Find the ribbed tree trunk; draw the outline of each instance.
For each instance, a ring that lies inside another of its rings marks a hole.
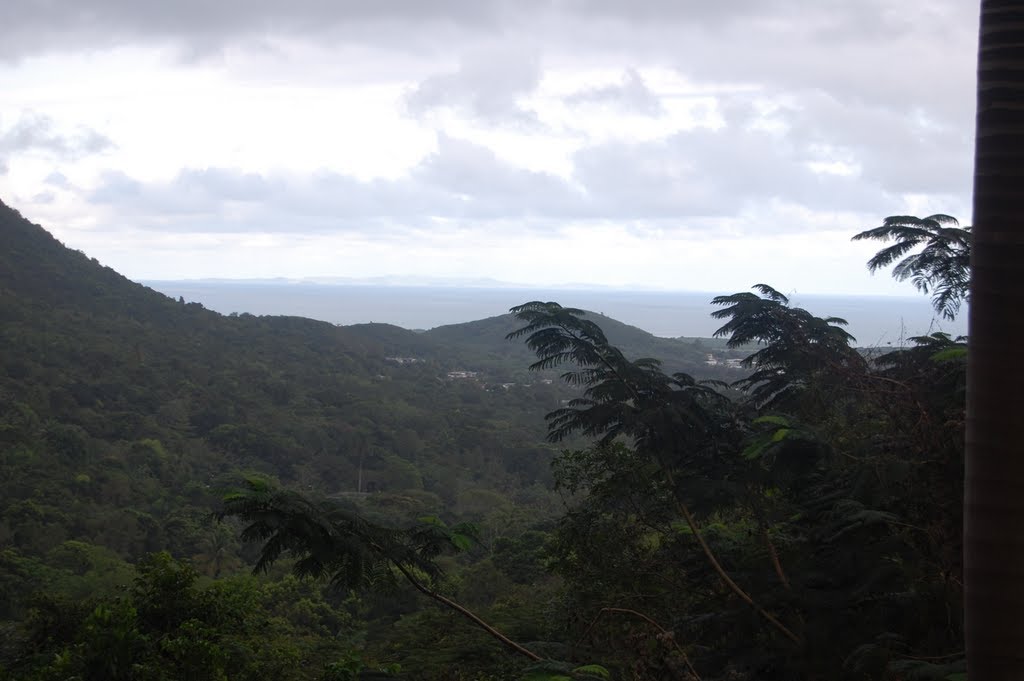
[[[969,681],[1024,681],[1024,0],[981,0],[978,82],[968,374],[965,512],[965,626]]]

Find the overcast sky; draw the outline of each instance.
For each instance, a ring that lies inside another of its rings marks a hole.
[[[574,283],[705,291],[741,290],[762,281],[788,292],[913,294],[863,266],[875,246],[848,239],[892,214],[949,213],[969,224],[978,3],[955,0],[341,0],[9,0],[0,4],[0,198],[66,242],[135,279],[400,276],[493,279],[539,285]]]

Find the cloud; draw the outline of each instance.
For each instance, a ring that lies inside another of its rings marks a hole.
[[[68,190],[72,189],[72,185],[66,175],[58,171],[53,171],[43,179],[45,185],[60,189]]]
[[[235,171],[219,168],[208,168],[199,170],[188,169],[181,172],[175,180],[173,189],[178,193],[188,194],[197,192],[218,200],[231,201],[258,201],[267,198],[273,190],[270,182],[261,175],[253,172]]]
[[[395,272],[422,259],[421,244],[431,242],[439,260],[460,249],[467,264],[490,252],[499,264],[518,243],[540,276],[556,269],[565,256],[538,265],[529,258],[551,241],[598,259],[602,278],[630,256],[639,281],[659,258],[671,278],[684,251],[698,267],[746,252],[757,263],[768,243],[780,269],[791,269],[789,243],[820,250],[821,229],[842,235],[896,212],[969,212],[977,8],[959,0],[819,0],[738,0],[727,4],[692,0],[291,0],[182,0],[173,4],[144,0],[0,1],[0,79],[6,84],[0,116],[0,191],[53,204],[41,213],[84,234],[110,234],[109,244],[191,241],[213,269],[228,264],[217,244],[265,240],[274,244],[374,242],[373,258],[354,248],[349,262],[372,269],[389,257]],[[278,266],[280,252],[267,247],[268,268]],[[304,258],[323,255],[319,246],[301,250]],[[78,119],[103,128],[67,127]]]
[[[122,0],[54,0],[18,8],[0,7],[0,44],[14,45],[27,36],[38,38],[37,50],[136,44],[159,38],[202,51],[230,48],[221,65],[229,72],[252,51],[273,50],[282,36],[305,44],[342,45],[341,51],[319,50],[314,70],[361,71],[330,59],[358,46],[377,82],[409,87],[403,104],[420,126],[459,131],[439,136],[439,148],[401,178],[364,183],[327,170],[301,177],[225,170],[233,161],[206,160],[210,168],[185,170],[169,182],[139,184],[127,173],[104,178],[91,195],[93,202],[148,201],[173,213],[217,210],[219,203],[291,203],[300,211],[328,206],[354,218],[436,216],[483,220],[503,210],[514,216],[644,219],[730,214],[737,206],[778,199],[825,208],[845,208],[911,194],[968,196],[975,12],[952,0],[909,0],[897,7],[883,0],[824,0],[811,7],[796,0],[709,3],[692,0],[527,0],[443,0],[437,3],[300,0],[284,5],[270,0],[184,1],[176,5]],[[673,100],[697,94],[718,100],[726,130],[667,131],[639,142],[626,130],[618,141],[585,146],[574,155],[570,178],[514,166],[483,146],[457,139],[468,129],[581,138],[580,143],[601,139],[582,126],[560,129],[546,120],[536,100],[551,73],[564,76],[553,98],[574,108],[639,114],[658,126],[677,115]],[[111,148],[113,142],[94,130],[58,131],[51,120],[33,113],[0,132],[0,160],[25,151],[69,160]],[[684,85],[669,87],[650,75],[660,70],[677,73]],[[620,82],[593,86],[593,72],[622,74]],[[420,67],[403,74],[411,50],[424,54]],[[50,42],[61,32],[71,37],[64,43]],[[328,189],[344,200],[319,196]],[[283,66],[274,83],[288,79]],[[245,73],[257,85],[259,73]]]
[[[99,183],[88,195],[88,200],[94,203],[118,204],[139,197],[143,190],[143,185],[122,172],[110,170],[103,173]]]
[[[303,0],[282,3],[275,0],[180,0],[174,3],[126,0],[52,0],[45,2],[7,3],[0,7],[0,44],[9,58],[51,50],[77,50],[158,39],[188,44],[198,53],[212,53],[235,41],[274,34],[328,41],[342,37],[369,45],[383,38],[399,49],[429,44],[433,50],[450,48],[452,35],[476,34],[490,40],[513,29],[535,34],[539,26],[558,35],[562,43],[572,42],[571,28],[598,30],[611,21],[637,28],[691,25],[703,30],[747,24],[775,16],[808,13],[804,3],[793,0],[745,0],[729,3],[664,0],[513,0],[391,0],[386,2]],[[835,23],[846,21],[855,13],[844,11],[844,2],[831,2],[828,11],[838,16]]]
[[[969,126],[955,126],[947,121],[940,122],[930,117],[923,108],[915,108],[901,111],[862,102],[849,102],[821,92],[804,94],[797,106],[782,114],[787,118],[790,138],[808,147],[830,147],[839,155],[855,159],[864,174],[875,178],[892,193],[962,194],[969,191],[972,169],[973,128]]]
[[[666,139],[637,143],[617,141],[584,150],[577,155],[577,178],[592,198],[595,213],[626,219],[676,220],[683,225],[690,218],[708,216],[727,217],[776,200],[803,204],[812,209],[834,211],[879,209],[891,200],[882,188],[867,178],[821,174],[809,167],[798,150],[765,131],[746,131],[724,128],[717,131],[702,129],[680,132]],[[764,231],[778,231],[788,226],[764,224],[759,228]]]
[[[540,83],[541,69],[538,55],[525,48],[492,48],[465,54],[456,70],[431,77],[423,81],[408,93],[405,100],[408,111],[415,116],[422,116],[435,109],[446,107],[455,108],[472,118],[491,124],[510,124],[530,128],[539,127],[539,121],[533,112],[522,107],[520,100],[534,91]]]
[[[489,148],[443,135],[438,138],[438,148],[403,178],[363,181],[334,172],[320,171],[309,174],[260,174],[228,168],[183,169],[167,182],[142,182],[119,171],[106,171],[98,184],[86,193],[86,200],[96,206],[107,207],[126,222],[145,228],[179,231],[266,231],[287,233],[337,231],[381,231],[400,232],[407,229],[430,229],[436,220],[478,223],[520,217],[546,218],[554,215],[578,212],[573,199],[579,192],[557,176],[525,170],[499,159]]]
[[[977,7],[959,0],[909,0],[895,5],[887,0],[823,0],[809,5],[805,0],[738,0],[726,3],[681,0],[391,0],[386,2],[303,0],[282,3],[277,0],[182,0],[174,3],[127,0],[54,0],[0,4],[0,56],[14,59],[34,54],[164,43],[181,46],[188,54],[222,56],[225,49],[242,45],[265,48],[279,38],[337,46],[372,46],[382,55],[414,52],[442,62],[479,52],[494,44],[528,46],[545,56],[622,65],[651,62],[715,80],[782,83],[788,86],[853,86],[876,92],[883,89],[937,99],[949,88],[929,88],[935,64],[954,65],[965,57],[970,63],[976,38]],[[901,77],[904,72],[921,75],[916,84]]]
[[[262,174],[221,167],[182,170],[166,182],[141,182],[121,172],[108,171],[86,197],[94,205],[108,207],[117,218],[140,228],[174,231],[303,233],[345,232],[381,235],[433,229],[515,229],[527,232],[558,230],[577,223],[612,223],[687,233],[720,229],[723,221],[743,219],[744,229],[766,234],[806,229],[806,224],[755,222],[744,218],[791,204],[812,212],[886,215],[906,204],[900,174],[874,171],[880,152],[851,158],[864,169],[854,172],[828,172],[831,151],[817,149],[814,134],[806,141],[791,132],[744,126],[745,119],[736,115],[732,125],[716,130],[699,128],[648,141],[616,140],[585,147],[573,156],[573,173],[568,177],[530,170],[506,161],[486,146],[444,134],[438,136],[436,149],[402,177],[364,181],[334,172]],[[798,125],[802,112],[785,112],[790,126]]]
[[[57,132],[53,120],[40,114],[28,112],[22,115],[15,124],[4,130],[0,130],[0,153],[9,157],[18,154],[34,154],[46,156],[66,161],[73,161],[114,148],[113,142],[105,136],[90,128],[81,126],[70,133]]]
[[[565,180],[552,174],[531,171],[501,160],[489,148],[441,134],[438,141],[438,150],[423,160],[410,174],[409,185],[432,188],[443,200],[441,216],[450,217],[463,217],[473,219],[492,219],[526,217],[571,217],[583,196]]]
[[[278,64],[275,81],[288,80],[287,58],[271,59],[284,42],[319,46],[309,70],[354,73],[371,70],[377,82],[406,84],[405,110],[423,124],[446,131],[456,124],[486,129],[552,133],[532,100],[550,73],[565,73],[570,85],[557,95],[573,108],[595,106],[667,120],[672,98],[701,92],[727,99],[734,90],[778,106],[777,119],[793,131],[790,142],[811,161],[832,153],[841,161],[853,159],[860,172],[889,191],[963,193],[963,164],[972,128],[976,10],[956,0],[910,0],[897,6],[884,0],[824,0],[811,6],[799,0],[740,0],[735,3],[710,3],[693,0],[443,0],[432,3],[404,0],[380,2],[301,0],[284,4],[271,0],[185,1],[176,5],[124,0],[55,0],[21,7],[0,6],[0,45],[32,44],[26,52],[146,43],[162,39],[198,54],[228,50],[218,63],[256,83],[260,74],[246,70],[247,55],[260,54],[266,63]],[[687,82],[688,92],[671,92],[644,77],[652,69],[671,70]],[[34,131],[43,148],[69,148],[71,140],[47,138],[45,122],[33,118],[17,134]],[[621,83],[587,87],[587,70],[623,72]],[[110,146],[106,137],[85,131],[76,138],[78,148]],[[791,139],[797,136],[815,140],[815,152]],[[354,53],[361,63],[353,69],[345,66]],[[415,68],[410,67],[410,51],[418,54]]]
[[[181,214],[216,211],[221,204],[232,202],[259,202],[270,198],[274,192],[274,181],[255,173],[225,168],[203,168],[199,169],[182,169],[170,182],[143,183],[120,171],[106,171],[101,177],[101,182],[88,193],[88,200],[97,204],[147,204],[152,210],[159,210],[172,214]]]
[[[660,99],[646,84],[640,73],[634,68],[628,68],[624,74],[621,83],[585,89],[567,97],[566,102],[570,104],[594,104],[614,107],[628,113],[635,113],[655,117],[664,114],[665,110]]]
[[[17,58],[42,52],[74,50],[157,40],[181,44],[197,56],[213,54],[236,40],[256,40],[269,35],[300,36],[327,42],[342,37],[366,44],[389,34],[393,25],[404,27],[407,33],[426,35],[445,34],[452,25],[478,30],[495,30],[503,16],[521,8],[528,9],[530,1],[442,0],[427,3],[416,0],[394,0],[387,2],[300,0],[284,3],[273,0],[183,0],[173,3],[126,0],[53,0],[49,2],[5,3],[0,7],[0,57]],[[403,38],[416,45],[415,35]]]

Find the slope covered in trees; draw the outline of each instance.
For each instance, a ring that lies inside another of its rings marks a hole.
[[[498,316],[473,322],[437,327],[422,333],[424,338],[435,343],[445,351],[450,358],[457,358],[466,364],[491,371],[496,374],[527,381],[531,380],[527,368],[535,356],[522,344],[508,342],[507,335],[520,326],[513,313]],[[634,356],[659,358],[666,370],[685,371],[704,378],[735,380],[741,376],[740,371],[725,366],[725,360],[743,358],[745,348],[729,349],[725,343],[710,339],[677,339],[657,337],[643,330],[593,312],[587,314],[599,324],[613,344],[626,350]],[[720,363],[708,366],[707,357],[710,352]],[[558,375],[550,372],[549,377]]]
[[[379,324],[340,327],[301,318],[219,315],[195,303],[177,301],[130,281],[79,252],[71,251],[6,205],[0,208],[0,415],[0,618],[23,618],[31,609],[26,598],[40,588],[71,596],[111,594],[133,579],[129,564],[164,549],[211,578],[239,571],[249,556],[233,532],[208,521],[221,492],[247,474],[257,474],[309,492],[355,500],[368,514],[396,522],[432,513],[484,522],[483,533],[490,542],[551,517],[558,507],[549,464],[557,449],[544,441],[543,415],[574,394],[570,389],[526,375],[523,347],[505,340],[510,315],[495,328],[487,321],[424,334]],[[474,372],[472,378],[450,378],[457,371]],[[630,330],[638,339],[654,338],[638,330]]]
[[[403,365],[388,359],[402,349],[384,337],[409,341],[417,354],[426,356],[422,335],[382,326],[345,328],[298,318],[226,317],[145,289],[63,245],[4,205],[0,210],[0,463],[0,619],[23,620],[33,609],[26,598],[39,589],[73,597],[114,593],[133,579],[129,564],[161,549],[190,562],[205,576],[222,576],[242,570],[247,556],[234,532],[208,521],[223,490],[249,472],[310,492],[354,499],[369,513],[395,521],[443,512],[480,520],[490,515],[506,517],[518,506],[541,518],[550,515],[557,498],[549,491],[551,447],[543,442],[542,415],[567,395],[559,386],[543,384],[496,389],[480,380],[454,380],[447,372],[466,368],[459,359],[440,357]],[[415,603],[384,608],[394,615],[415,608]]]
[[[81,679],[245,678],[346,679],[387,670],[415,679],[621,678],[626,679],[955,678],[962,665],[960,533],[964,344],[937,333],[882,357],[854,352],[840,320],[814,317],[768,286],[716,299],[723,341],[746,361],[731,389],[702,381],[702,347],[658,338],[595,315],[538,300],[507,315],[418,334],[385,325],[335,326],[303,319],[220,315],[155,293],[65,247],[0,204],[0,345],[0,678]],[[490,339],[507,334],[520,342],[495,345]],[[246,576],[253,563],[267,575]]]

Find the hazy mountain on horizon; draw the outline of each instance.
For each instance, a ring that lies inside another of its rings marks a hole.
[[[183,297],[225,314],[246,312],[258,315],[296,315],[343,325],[377,322],[392,324],[412,331],[491,318],[507,312],[511,307],[533,300],[554,300],[564,305],[595,311],[664,338],[689,337],[711,337],[721,324],[710,316],[715,309],[710,299],[727,292],[686,292],[546,287],[495,287],[479,286],[328,283],[276,279],[252,280],[147,281],[143,283],[174,298]],[[942,330],[955,336],[966,333],[966,314],[953,323],[936,318],[927,297],[839,296],[796,293],[790,296],[793,303],[821,316],[838,316],[849,321],[849,329],[861,346],[896,345],[910,337]]]
[[[384,275],[375,277],[354,277],[332,276],[243,278],[219,277],[207,277],[176,279],[140,279],[139,283],[149,286],[163,285],[214,284],[240,285],[284,284],[334,286],[353,286],[455,288],[510,289],[519,290],[600,290],[676,292],[676,290],[635,284],[616,286],[579,282],[568,282],[540,285],[533,283],[513,282],[485,277],[437,277],[427,276]],[[678,290],[679,292],[698,293],[703,291]]]

